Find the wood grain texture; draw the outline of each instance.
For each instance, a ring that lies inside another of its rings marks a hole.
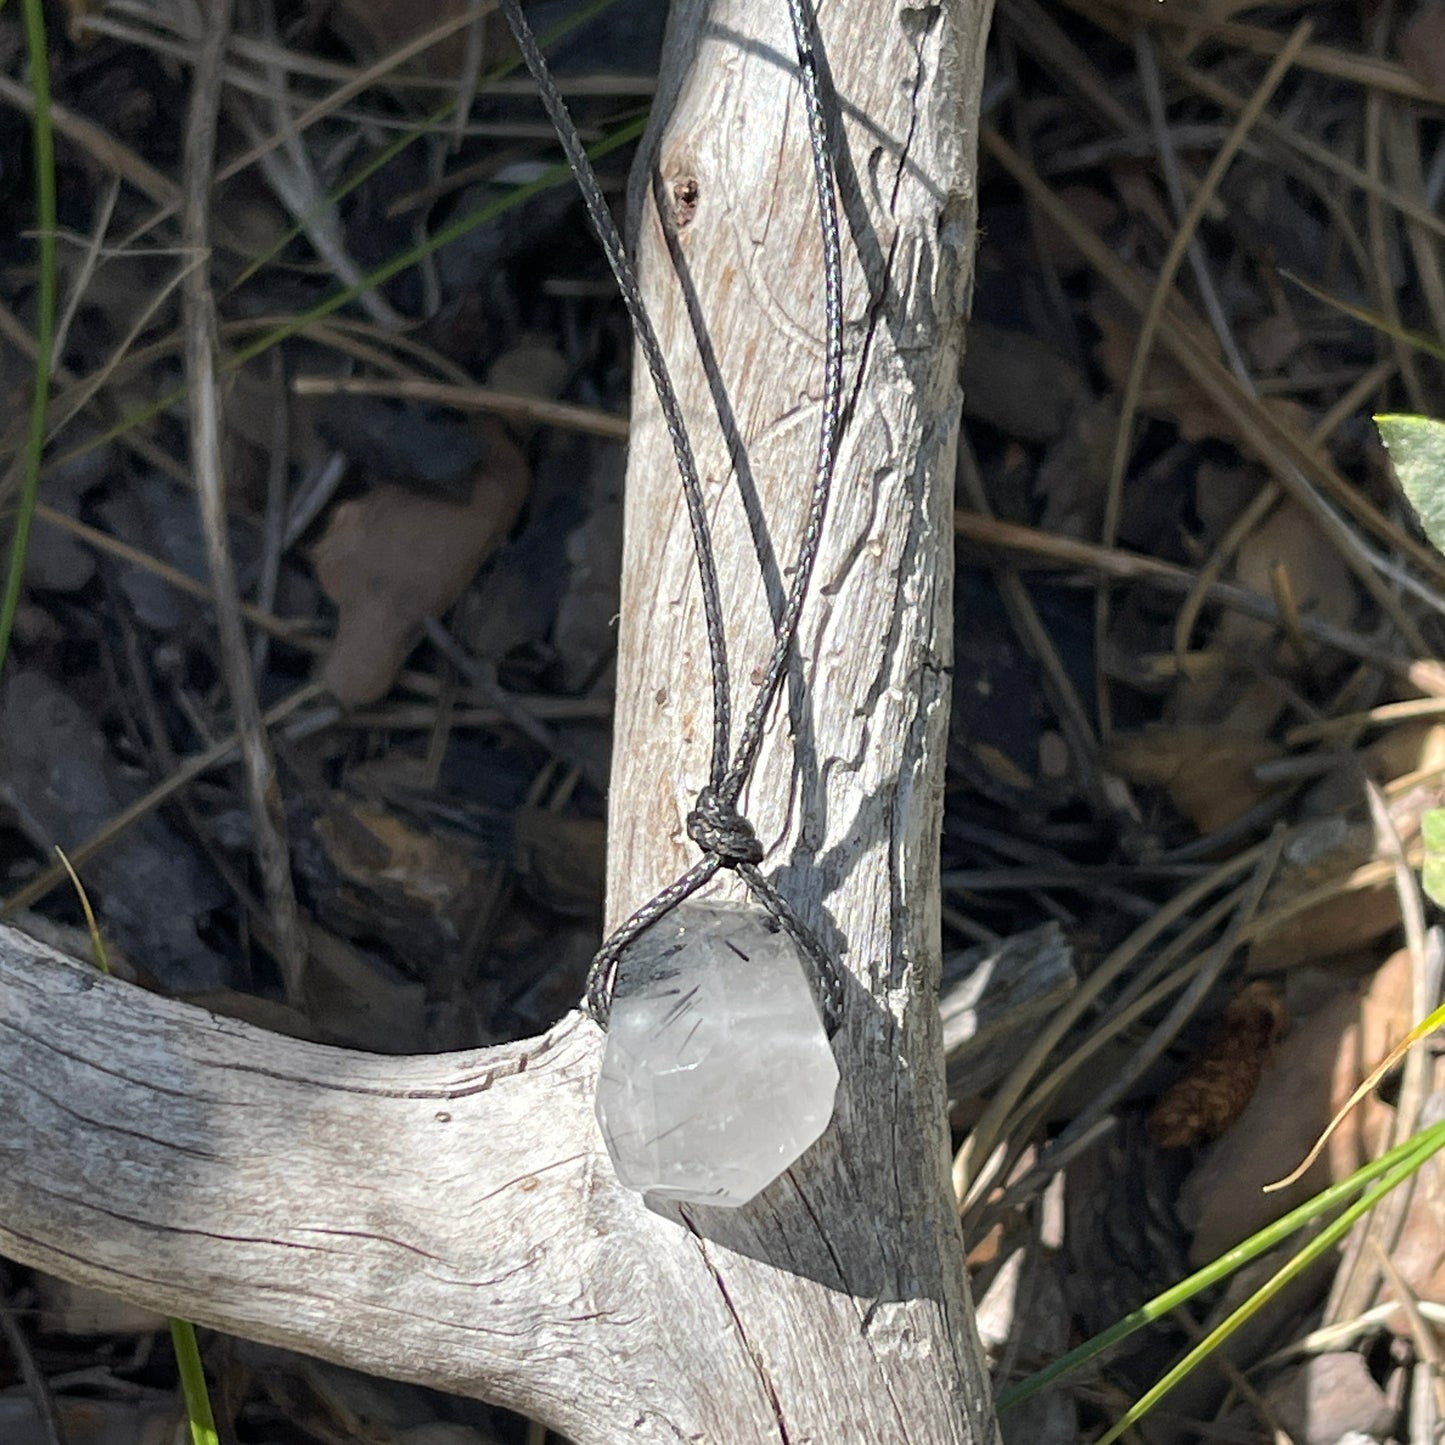
[[[837,1048],[843,1079],[834,1126],[798,1166],[741,1211],[648,1208],[613,1180],[591,1113],[601,1035],[575,1014],[542,1039],[473,1054],[393,1060],[296,1043],[101,979],[11,931],[0,931],[0,1251],[59,1274],[237,1333],[515,1406],[587,1445],[617,1441],[993,1444],[995,1433],[948,1186],[938,1010],[937,857],[949,656],[952,476],[959,406],[957,367],[973,250],[975,128],[986,0],[949,0],[935,6],[824,6],[819,21],[843,119],[837,156],[846,220],[848,380],[856,398],[795,673],[745,803],[770,851],[766,867],[840,957],[852,980]],[[822,303],[813,190],[785,7],[751,0],[680,0],[672,17],[656,111],[633,191],[635,242],[649,305],[690,417],[711,503],[739,702],[766,655],[776,605],[806,507],[822,375]],[[709,720],[707,660],[686,526],[666,436],[642,374],[635,389],[610,844],[610,912],[619,918],[691,861],[682,821],[706,775]],[[653,189],[681,228],[659,221]]]

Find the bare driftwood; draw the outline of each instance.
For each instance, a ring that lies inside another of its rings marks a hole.
[[[957,365],[973,248],[975,123],[987,0],[923,6],[824,5],[820,24],[839,102],[850,384],[857,383],[833,511],[801,635],[801,656],[745,805],[770,849],[768,868],[841,959],[852,981],[837,1049],[843,1080],[834,1127],[798,1166],[742,1211],[649,1209],[614,1180],[591,1113],[601,1033],[575,1014],[542,1038],[471,1054],[393,1060],[294,1042],[102,978],[10,930],[0,930],[0,1251],[45,1270],[214,1327],[516,1407],[583,1442],[992,1442],[996,1437],[948,1186],[938,988],[937,848],[947,693]],[[762,661],[806,501],[817,420],[823,326],[817,231],[801,106],[783,0],[678,0],[632,212],[647,299],[695,433],[714,518],[733,672],[741,692]],[[611,827],[610,908],[618,918],[691,861],[681,822],[707,772],[708,669],[687,535],[669,448],[645,379],[635,393]]]

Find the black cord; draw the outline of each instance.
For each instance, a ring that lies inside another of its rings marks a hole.
[[[735,802],[755,765],[766,721],[780,689],[820,546],[830,495],[841,429],[843,304],[841,246],[823,110],[815,28],[802,0],[787,0],[801,72],[821,230],[825,289],[825,371],[823,404],[810,507],[792,582],[777,631],[773,653],[746,719],[734,761],[722,789],[728,802]]]
[[[699,863],[636,911],[605,941],[589,968],[584,1004],[594,1020],[606,1027],[619,956],[630,942],[726,867],[734,868],[760,903],[796,941],[814,964],[819,1002],[830,1033],[841,1021],[844,979],[838,965],[759,868],[764,848],[736,805],[756,765],[766,725],[786,672],[820,546],[834,476],[841,429],[843,341],[843,301],[841,245],[824,113],[816,28],[807,0],[787,0],[800,71],[819,210],[824,268],[826,325],[824,393],[809,511],[770,658],[747,714],[732,762],[727,761],[731,724],[730,683],[715,560],[696,464],[680,405],[630,261],[574,125],[529,26],[519,0],[499,2],[576,178],[590,219],[618,284],[663,413],[684,489],[696,557],[713,678],[713,736],[709,779],[687,819],[688,835],[704,853]]]

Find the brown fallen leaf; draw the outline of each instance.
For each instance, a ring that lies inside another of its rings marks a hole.
[[[961,369],[965,414],[969,419],[983,421],[1010,437],[1037,444],[1053,443],[1062,435],[1074,413],[1088,402],[1088,388],[1081,369],[1046,343],[1028,332],[976,322],[971,329]]]
[[[1319,848],[1292,858],[1287,850],[1284,864],[1267,894],[1250,933],[1249,971],[1256,973],[1270,973],[1356,951],[1399,925],[1399,909],[1393,874],[1386,868],[1374,869],[1374,839],[1367,826],[1332,817],[1308,828],[1318,835]]]
[[[1080,183],[1060,185],[1057,192],[1071,214],[1089,231],[1101,235],[1108,234],[1117,224],[1122,210],[1116,198],[1097,186]],[[1066,275],[1087,269],[1088,260],[1070,236],[1040,211],[1034,218],[1038,243],[1047,261]]]
[[[1090,400],[1072,413],[1063,435],[1046,450],[1033,481],[1033,494],[1044,502],[1038,525],[1046,531],[1091,540],[1098,536],[1102,521],[1110,458],[1118,425],[1118,409],[1116,396],[1109,394]]]
[[[1274,312],[1247,328],[1243,337],[1244,347],[1254,368],[1259,372],[1278,373],[1303,345],[1303,335],[1294,317],[1285,312]]]
[[[1361,753],[1361,765],[1369,776],[1382,783],[1408,775],[1445,769],[1445,725],[1430,719],[1418,719],[1405,722],[1389,729]]]
[[[1393,1433],[1401,1410],[1375,1380],[1364,1357],[1357,1353],[1341,1351],[1314,1356],[1285,1370],[1266,1392],[1266,1399],[1289,1439],[1300,1445],[1337,1445],[1341,1442],[1383,1439]]]
[[[531,475],[522,453],[497,423],[482,418],[477,427],[487,443],[487,456],[474,479],[470,499],[460,505],[383,483],[361,498],[336,506],[327,531],[312,551],[318,579],[339,610],[337,633],[322,670],[322,680],[342,704],[354,706],[376,701],[388,691],[428,617],[441,615],[456,601],[479,567],[508,534],[527,495]]]
[[[1283,998],[1274,985],[1259,979],[1247,985],[1227,1006],[1225,1014],[1205,1048],[1192,1060],[1183,1076],[1168,1089],[1148,1116],[1147,1127],[1156,1144],[1165,1148],[1191,1147],[1219,1137],[1241,1114],[1258,1087],[1265,1066],[1287,1026],[1288,1018]]]
[[[1352,575],[1339,550],[1297,502],[1285,498],[1244,540],[1235,559],[1234,576],[1240,583],[1265,595],[1272,594],[1276,569],[1284,569],[1292,597],[1301,614],[1340,628],[1350,628],[1358,609],[1359,595]],[[1226,613],[1214,637],[1217,645],[1240,647],[1265,643],[1275,635],[1274,627],[1231,611]],[[1310,655],[1320,652],[1320,644],[1308,644]]]
[[[479,841],[461,829],[435,829],[390,806],[382,797],[370,801],[349,790],[331,793],[317,811],[313,834],[320,847],[309,851],[315,865],[311,880],[316,918],[337,936],[363,949],[379,949],[404,978],[432,980],[455,966],[488,895],[495,868]],[[389,992],[393,977],[372,978],[370,968],[350,966],[346,972],[360,979],[357,989],[364,995]]]
[[[1340,766],[1313,785],[1302,800],[1301,815],[1318,818],[1355,814],[1359,806],[1361,772],[1382,787],[1412,775],[1445,774],[1445,724],[1425,718],[1407,720],[1385,730],[1371,743],[1353,752],[1347,765]]]
[[[395,814],[367,803],[353,803],[338,795],[329,810],[318,817],[315,826],[343,887],[363,890],[382,907],[394,914],[445,912],[476,883],[474,871],[451,840],[417,829]]]
[[[1259,763],[1279,756],[1278,747],[1261,737],[1217,727],[1157,727],[1132,734],[1115,735],[1106,753],[1109,768],[1132,783],[1162,785],[1177,809],[1190,818],[1201,834],[1213,833],[1246,813],[1269,795],[1271,787],[1259,781],[1253,771]]]
[[[1139,397],[1139,411],[1175,422],[1186,441],[1225,435],[1231,430],[1222,413],[1194,386],[1182,368],[1162,347],[1155,347]],[[1116,394],[1123,392],[1139,342],[1136,321],[1110,296],[1102,296],[1094,302],[1093,317],[1100,336],[1094,352]]]
[[[1415,1177],[1406,1215],[1389,1255],[1398,1277],[1419,1302],[1445,1305],[1445,1215],[1445,1163],[1438,1154],[1425,1163]],[[1445,1115],[1445,1095],[1438,1091],[1440,1068],[1437,1060],[1437,1091],[1427,1099],[1420,1120],[1421,1127],[1432,1125]],[[1387,1324],[1397,1335],[1411,1336],[1411,1321],[1402,1310],[1391,1315]],[[1395,1290],[1387,1280],[1381,1294],[1386,1298],[1395,1296]]]
[[[1413,1014],[1412,962],[1408,949],[1400,949],[1376,972],[1361,1003],[1357,1022],[1342,1036],[1336,1059],[1332,1103],[1336,1109],[1343,1105],[1358,1085],[1408,1032],[1416,1021]],[[1395,1272],[1420,1302],[1445,1304],[1445,1169],[1438,1155],[1425,1163],[1414,1179],[1406,1214],[1389,1254]],[[1372,1092],[1343,1120],[1327,1145],[1331,1176],[1338,1181],[1377,1156],[1388,1145],[1393,1108]],[[1435,1091],[1424,1101],[1418,1127],[1426,1128],[1445,1116],[1445,1095],[1440,1094],[1441,1062],[1435,1061]],[[1407,1315],[1396,1313],[1386,1323],[1397,1334],[1408,1337],[1412,1329]],[[1382,1288],[1382,1298],[1392,1297],[1395,1292],[1388,1278]]]

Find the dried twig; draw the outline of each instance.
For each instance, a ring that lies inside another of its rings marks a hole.
[[[1099,573],[1113,579],[1129,579],[1170,592],[1186,594],[1198,583],[1198,574],[1187,568],[1136,552],[1092,544],[960,510],[954,516],[956,534],[981,544],[1007,548],[1040,559],[1039,565],[1052,565]],[[1419,671],[1421,665],[1385,653],[1378,640],[1326,623],[1309,615],[1299,619],[1303,634],[1423,689],[1425,676]],[[1277,625],[1282,621],[1275,600],[1237,583],[1217,582],[1208,585],[1207,600],[1229,606],[1248,616]]]
[[[1269,28],[1211,17],[1201,8],[1191,7],[1182,21],[1172,7],[1159,5],[1153,0],[1069,0],[1070,6],[1111,33],[1119,34],[1128,24],[1124,14],[1172,28],[1182,25],[1192,34],[1209,36],[1239,49],[1273,57],[1278,55],[1288,42]],[[1439,104],[1440,95],[1413,77],[1402,64],[1321,44],[1307,44],[1297,58],[1301,68],[1355,83],[1369,90],[1377,90],[1423,102]]]
[[[64,311],[57,321],[51,360],[52,376],[59,357],[64,355],[71,326],[100,261],[104,248],[105,239],[119,194],[121,182],[119,175],[112,175],[99,204],[84,251],[81,266],[71,285]]]
[[[91,155],[108,169],[117,174],[155,201],[179,209],[182,192],[171,180],[103,129],[52,99],[49,116],[56,132]],[[34,98],[29,88],[4,75],[0,75],[0,100],[28,115],[33,114]]]
[[[1192,213],[1173,136],[1167,121],[1156,50],[1147,30],[1142,27],[1136,32],[1135,47],[1137,67],[1142,84],[1158,157],[1175,214],[1181,229],[1188,227]],[[1187,233],[1186,253],[1206,314],[1228,363],[1243,384],[1252,385],[1249,370],[1230,325],[1207,263],[1198,235],[1190,227]],[[1226,135],[1223,144],[1230,144],[1233,135]]]
[[[1412,1012],[1414,1019],[1424,1019],[1438,1003],[1444,959],[1441,946],[1445,939],[1437,928],[1427,935],[1420,884],[1379,787],[1366,779],[1365,790],[1379,849],[1392,867],[1412,969]],[[1350,1318],[1371,1305],[1380,1280],[1380,1267],[1370,1247],[1388,1254],[1395,1247],[1417,1181],[1410,1179],[1372,1211],[1351,1233],[1331,1293],[1325,1317],[1328,1323]],[[1404,1142],[1415,1130],[1429,1087],[1433,1061],[1426,1049],[1416,1046],[1406,1058],[1389,1140],[1380,1141],[1382,1149]]]
[[[1402,337],[1402,325],[1392,273],[1393,239],[1379,191],[1383,170],[1383,136],[1386,96],[1373,89],[1364,97],[1364,148],[1366,171],[1371,183],[1365,193],[1369,264],[1376,304],[1388,324],[1380,340],[1389,347],[1410,400],[1411,409],[1418,413],[1428,410],[1414,351]],[[1384,49],[1393,7],[1387,3],[1376,8],[1369,24],[1371,46],[1377,55]]]
[[[288,106],[285,75],[276,68],[267,68],[267,99],[276,135],[280,136],[280,146],[254,144],[265,177],[317,253],[346,287],[361,287],[356,298],[373,320],[388,327],[401,327],[403,319],[377,287],[362,287],[363,274],[347,248],[337,208],[322,185]],[[261,136],[261,126],[248,103],[238,101],[233,110],[243,129],[257,142]],[[261,6],[266,25],[274,30],[274,12],[269,5]],[[206,53],[204,45],[195,70],[198,77]]]
[[[470,412],[484,413],[536,424],[555,426],[618,441],[628,440],[630,419],[595,408],[521,393],[507,392],[476,384],[461,386],[415,379],[344,378],[304,375],[294,378],[291,389],[299,396],[338,395],[365,396],[418,400]]]
[[[240,734],[232,734],[189,758],[171,775],[107,821],[66,855],[71,865],[77,869],[199,777],[213,769],[234,761],[241,745]],[[21,910],[29,908],[67,881],[69,874],[58,862],[42,871],[0,903],[0,919],[12,918]],[[313,682],[301,686],[264,713],[259,720],[268,728],[286,719],[306,705],[325,696],[321,684]]]
[[[1306,438],[1243,388],[1231,372],[1200,344],[1202,327],[1177,300],[1168,305],[1158,322],[1158,337],[1203,393],[1238,430],[1249,449],[1272,470],[1283,486],[1333,535],[1341,522],[1332,509],[1323,507],[1321,494],[1437,582],[1445,582],[1445,559],[1382,513],[1355,487]],[[1148,306],[1148,285],[1070,212],[1069,208],[997,132],[984,124],[980,133],[981,144],[1014,178],[1083,253],[1102,279],[1128,304],[1142,312]],[[1356,549],[1346,557],[1364,584],[1375,591],[1373,563],[1361,561]],[[1402,628],[1407,641],[1416,630],[1407,617]]]
[[[1098,966],[1032,1040],[1012,1072],[1000,1086],[954,1162],[954,1186],[961,1207],[979,1200],[996,1174],[989,1166],[998,1144],[1020,1133],[1009,1126],[1039,1070],[1068,1032],[1119,975],[1174,924],[1186,918],[1193,909],[1240,874],[1258,865],[1265,845],[1256,845],[1231,859],[1171,899],[1163,909],[1131,935]]]
[[[222,666],[234,708],[259,865],[278,944],[280,966],[288,1002],[301,1002],[306,948],[291,877],[285,815],[255,687],[240,609],[235,569],[230,550],[222,464],[220,399],[217,381],[217,331],[214,299],[206,268],[196,267],[187,274],[183,290],[187,387],[193,469],[216,608]],[[234,0],[217,0],[196,66],[186,135],[184,233],[188,247],[204,255],[209,245],[209,217],[222,61]]]
[[[1235,123],[1183,216],[1155,280],[1140,321],[1138,336],[1120,404],[1120,413],[1106,489],[1102,542],[1110,546],[1116,541],[1122,509],[1124,477],[1133,443],[1133,431],[1145,374],[1178,273],[1202,217],[1257,118],[1285,77],[1312,32],[1309,21],[1299,24]],[[1096,594],[1095,635],[1102,638],[1108,631],[1110,591],[1102,585]],[[1102,731],[1108,732],[1111,711],[1100,658],[1096,683]]]
[[[1020,639],[1040,663],[1050,698],[1057,712],[1063,736],[1083,788],[1097,802],[1110,807],[1098,759],[1098,741],[1084,705],[1025,585],[1011,566],[995,566],[995,579]],[[990,514],[984,482],[967,436],[959,439],[958,477],[960,489],[980,514]]]
[[[214,603],[215,597],[210,588],[174,566],[100,529],[59,511],[42,502],[36,507],[36,520],[66,532],[93,547],[150,573],[177,590],[207,603]],[[308,624],[285,620],[242,601],[238,607],[244,620],[294,647],[313,652],[323,651],[326,644],[304,630]]]
[[[287,512],[290,451],[290,421],[284,357],[281,350],[271,352],[268,380],[272,420],[267,472],[267,487],[262,532],[262,553],[255,589],[257,604],[265,613],[273,610],[279,581],[282,557],[287,544]],[[270,635],[261,629],[253,639],[253,667],[258,673],[264,669],[269,649]]]

